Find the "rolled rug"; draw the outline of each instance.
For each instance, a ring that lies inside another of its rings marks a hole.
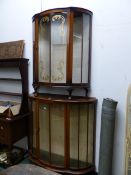
[[[101,120],[101,127],[100,140],[100,144],[99,161],[99,167],[98,169],[99,175],[112,175],[112,164],[113,146],[114,135],[115,121],[115,115],[116,111],[117,101],[111,100],[113,99],[105,98],[107,99],[103,99],[102,109]]]

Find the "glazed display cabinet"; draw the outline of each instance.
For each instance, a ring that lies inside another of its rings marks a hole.
[[[60,173],[79,174],[83,174],[95,172],[95,138],[96,116],[96,98],[92,97],[88,97],[88,91],[90,87],[91,50],[91,35],[92,13],[91,11],[81,8],[70,7],[68,8],[61,8],[48,10],[40,13],[33,16],[33,81],[34,93],[30,95],[30,99],[32,112],[32,117],[30,131],[30,159],[37,164]]]
[[[48,98],[48,95],[40,95],[36,97],[32,96],[31,98],[33,113],[33,119],[32,124],[33,126],[31,142],[32,147],[31,152],[31,159],[42,166],[47,167],[53,170],[63,172],[77,174],[85,173],[90,172],[95,170],[94,162],[95,134],[95,122],[96,98],[88,98],[88,99],[77,97],[73,97],[71,100],[64,96],[56,96],[58,97],[52,95],[51,98]]]
[[[56,9],[47,11],[34,15],[33,19],[34,33],[34,64],[34,80],[33,85],[36,91],[40,84],[48,85],[53,86],[73,86],[90,88],[90,66],[91,44],[91,26],[92,12],[84,9],[76,8],[64,8],[62,9]]]

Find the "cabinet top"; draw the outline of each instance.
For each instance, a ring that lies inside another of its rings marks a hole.
[[[39,16],[41,16],[45,14],[62,12],[64,11],[65,12],[71,12],[69,11],[75,12],[79,12],[86,13],[92,16],[92,14],[93,14],[90,10],[78,7],[66,7],[64,8],[59,8],[49,9],[41,12],[34,15],[32,19],[35,20],[33,19]]]
[[[52,94],[38,94],[36,97],[34,94],[30,94],[29,98],[31,99],[40,100],[51,103],[55,102],[60,103],[96,103],[97,101],[98,100],[94,97],[87,97],[77,96],[73,96],[70,98],[69,99],[67,95],[60,95],[56,94],[58,95]]]
[[[26,63],[30,60],[29,59],[23,58],[9,58],[7,59],[3,58],[5,59],[0,59],[0,67],[3,66],[8,66],[6,67],[14,66],[18,66],[19,64]]]
[[[2,58],[4,59],[0,59],[0,62],[21,62],[28,61],[30,59],[24,58]]]

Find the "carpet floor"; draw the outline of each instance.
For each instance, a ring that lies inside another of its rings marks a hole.
[[[27,158],[29,157],[26,158],[19,163],[20,164],[34,164]],[[6,168],[3,168],[3,166],[0,166],[0,172]],[[88,175],[97,175],[97,173],[91,173],[89,174],[88,172]],[[23,175],[24,175],[24,174],[23,173]]]

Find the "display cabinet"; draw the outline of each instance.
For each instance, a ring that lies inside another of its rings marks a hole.
[[[34,75],[33,86],[36,92],[40,85],[41,84],[53,86],[63,86],[85,87],[87,90],[90,86],[90,73],[91,41],[91,32],[92,12],[81,8],[75,8],[67,8],[48,10],[44,12],[34,15],[33,19],[34,39],[33,45],[34,47],[33,52],[34,50]]]
[[[34,162],[44,167],[47,167],[52,170],[65,173],[78,174],[82,174],[95,171],[95,156],[94,152],[95,146],[95,124],[96,98],[90,98],[74,97],[70,100],[65,96],[55,96],[53,95],[49,97],[48,95],[39,95],[37,96],[30,96],[33,113],[32,127],[33,129],[31,132],[31,142],[30,159]]]
[[[88,97],[88,91],[90,87],[91,50],[91,34],[92,12],[82,8],[70,7],[68,8],[61,8],[48,10],[40,13],[33,16],[33,53],[34,57],[33,62],[33,81],[34,93],[30,95],[32,114],[32,119],[30,122],[30,159],[37,164],[61,173],[78,174],[83,174],[95,172],[95,138],[96,104],[97,100],[93,97]]]
[[[0,144],[8,146],[8,150],[11,154],[12,147],[13,149],[13,144],[20,140],[21,139],[26,136],[28,136],[28,121],[29,117],[28,100],[28,59],[22,58],[8,58],[10,59],[3,58],[5,59],[0,59]],[[8,160],[8,164],[9,162],[11,160]]]

